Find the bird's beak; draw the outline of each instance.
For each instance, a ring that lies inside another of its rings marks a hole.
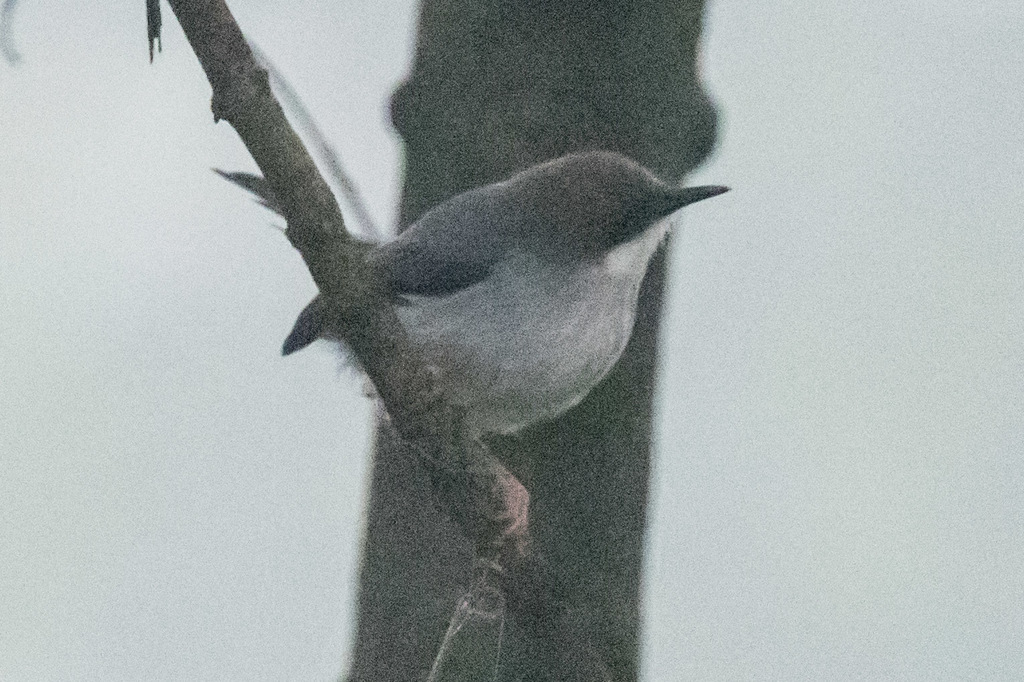
[[[676,207],[679,208],[705,199],[720,195],[730,190],[729,187],[713,185],[689,187],[680,188],[674,193],[677,201]]]
[[[650,214],[652,219],[659,219],[667,216],[688,205],[729,191],[728,187],[712,185],[692,187],[667,187],[653,198],[653,203],[650,207]]]

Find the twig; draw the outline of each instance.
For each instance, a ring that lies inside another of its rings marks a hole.
[[[146,0],[147,20],[147,33],[150,63],[153,63],[154,53],[154,43],[157,47],[162,53],[162,41],[161,37],[162,21],[162,15],[160,5],[160,0]]]
[[[0,10],[0,52],[6,61],[12,65],[17,65],[21,60],[21,56],[13,44],[12,29],[14,12],[17,6],[18,0],[5,0]]]
[[[266,69],[281,98],[309,139],[315,151],[315,155],[322,159],[329,175],[334,181],[351,210],[357,223],[361,226],[364,238],[370,241],[380,242],[383,238],[383,233],[372,218],[359,190],[341,163],[340,156],[326,137],[299,95],[265,52],[250,41],[250,46],[253,51],[258,63]]]

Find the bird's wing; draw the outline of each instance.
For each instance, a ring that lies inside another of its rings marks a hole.
[[[491,268],[505,256],[509,249],[514,226],[508,211],[504,210],[500,192],[496,192],[492,185],[461,194],[430,210],[392,242],[379,246],[370,253],[369,261],[397,296],[410,295],[436,296],[446,295],[479,282],[486,277]]]
[[[445,295],[481,281],[507,251],[510,231],[516,227],[509,222],[512,217],[503,208],[502,195],[494,184],[463,193],[431,209],[393,241],[379,246],[370,253],[369,260],[397,295]],[[263,177],[246,172],[230,172],[214,169],[221,177],[251,192],[261,205],[279,214],[283,213],[269,184]]]
[[[485,278],[493,265],[505,256],[514,237],[511,233],[519,227],[512,212],[506,210],[495,184],[463,193],[430,210],[393,241],[376,247],[369,253],[368,260],[399,299],[409,295],[437,296],[448,294],[476,283]],[[322,336],[326,328],[326,312],[323,301],[318,295],[300,315],[284,344],[283,354],[288,355],[307,346]],[[260,176],[242,172],[228,172],[214,169],[220,176],[252,193],[263,206],[279,214],[283,213],[267,181]],[[518,223],[525,217],[518,215]]]

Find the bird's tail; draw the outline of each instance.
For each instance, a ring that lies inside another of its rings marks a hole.
[[[287,337],[282,348],[282,354],[286,356],[304,348],[323,336],[326,329],[326,307],[321,296],[317,295],[304,309],[299,315],[293,328]]]
[[[259,204],[284,218],[283,211],[268,181],[260,175],[244,172],[230,172],[215,168],[211,169],[225,179],[251,193]]]

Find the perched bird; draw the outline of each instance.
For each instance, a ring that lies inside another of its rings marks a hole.
[[[667,184],[639,164],[615,152],[593,151],[567,155],[524,170],[503,181],[469,190],[429,210],[396,239],[373,248],[367,261],[395,295],[396,311],[411,340],[441,372],[441,382],[451,400],[466,409],[467,426],[475,435],[513,433],[532,423],[557,417],[580,402],[614,367],[632,334],[640,285],[655,252],[669,230],[668,216],[686,205],[727,192],[722,186],[679,187]],[[286,356],[321,338],[341,341],[343,330],[332,329],[324,300],[317,296],[300,315],[282,350]],[[237,173],[224,176],[256,193],[269,208],[276,205],[265,184]]]

